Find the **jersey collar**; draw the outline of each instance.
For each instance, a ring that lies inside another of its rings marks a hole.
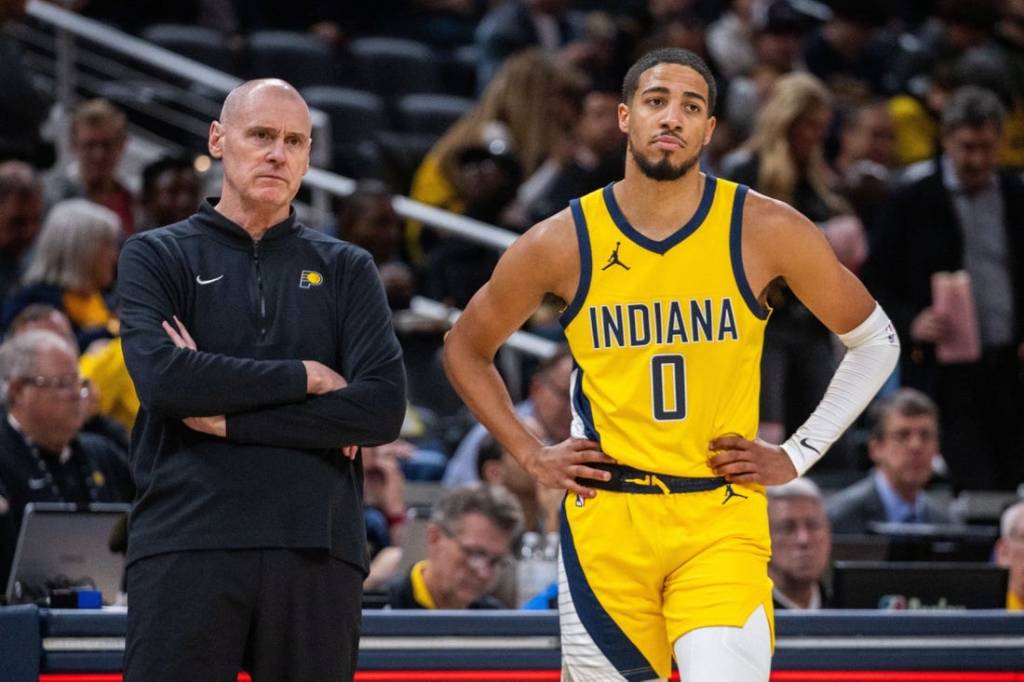
[[[696,211],[689,221],[665,239],[658,241],[646,237],[631,225],[618,204],[613,191],[614,182],[607,185],[602,192],[608,210],[614,222],[623,235],[641,247],[658,254],[663,254],[689,236],[702,224],[710,209],[716,190],[717,182],[714,176],[706,175],[701,199]]]
[[[241,226],[229,219],[214,208],[215,204],[219,201],[219,197],[208,197],[202,202],[197,215],[200,223],[205,228],[209,228],[212,234],[233,245],[248,249],[254,241],[249,233],[244,230]],[[290,207],[288,216],[282,221],[270,227],[259,241],[263,245],[270,246],[276,241],[295,234],[300,226],[296,219],[295,207]]]

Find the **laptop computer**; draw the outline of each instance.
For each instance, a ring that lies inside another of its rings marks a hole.
[[[838,608],[881,609],[1000,609],[1005,607],[1007,590],[1008,574],[1006,569],[980,562],[864,562],[836,562],[833,573],[834,606]]]
[[[83,511],[73,504],[55,503],[28,503],[25,508],[6,590],[7,603],[31,602],[44,598],[51,587],[93,587],[101,592],[104,605],[115,604],[121,589],[125,557],[110,550],[110,541],[113,531],[131,507],[127,504],[92,504]]]

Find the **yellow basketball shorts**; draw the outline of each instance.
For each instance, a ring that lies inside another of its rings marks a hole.
[[[770,546],[765,495],[760,488],[732,485],[732,496],[725,487],[703,492],[667,494],[635,494],[599,490],[592,500],[567,494],[562,511],[559,603],[563,666],[575,682],[619,680],[638,682],[670,676],[673,642],[692,629],[711,626],[742,626],[758,605],[763,605],[772,624],[771,582],[767,574]]]

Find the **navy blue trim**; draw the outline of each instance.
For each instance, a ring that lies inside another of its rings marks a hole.
[[[742,233],[743,209],[748,188],[744,185],[738,185],[734,196],[730,227],[730,255],[733,273],[739,289],[749,309],[758,318],[765,321],[768,317],[769,313],[760,303],[749,285],[743,265],[742,254]]]
[[[573,411],[579,416],[583,423],[586,438],[599,443],[600,437],[596,430],[594,423],[591,406],[589,400],[583,392],[582,383],[584,373],[581,367],[577,364],[575,367],[576,371],[576,379],[573,394]]]
[[[712,205],[718,182],[714,176],[705,175],[705,185],[701,199],[696,211],[689,221],[670,236],[660,241],[653,240],[643,235],[632,226],[622,212],[614,196],[613,188],[614,182],[604,187],[603,194],[606,205],[613,220],[619,229],[625,236],[638,245],[660,255],[665,253],[674,246],[680,243],[696,230],[704,221]]]
[[[561,531],[560,535],[562,558],[573,604],[581,621],[591,638],[620,674],[629,682],[644,682],[657,676],[649,661],[602,607],[588,582],[577,555],[564,503],[561,508]]]
[[[579,199],[572,199],[570,203],[579,248],[580,262],[580,275],[576,294],[560,317],[559,320],[563,328],[567,327],[575,317],[581,308],[589,290],[592,272],[592,259],[589,238],[586,221]]]

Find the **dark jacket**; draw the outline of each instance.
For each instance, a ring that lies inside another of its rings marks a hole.
[[[344,445],[378,445],[396,439],[405,411],[405,380],[400,349],[393,332],[384,292],[370,256],[365,251],[301,226],[292,214],[257,241],[205,202],[195,216],[174,225],[136,235],[127,241],[118,264],[124,356],[142,405],[132,434],[131,465],[138,491],[129,526],[129,562],[160,552],[210,548],[295,547],[326,549],[333,556],[366,569],[366,536],[362,518],[362,462],[345,459],[338,450]],[[301,360],[316,360],[336,370],[349,381],[347,387],[323,396],[306,396],[306,373]],[[189,429],[181,421],[188,416],[227,415],[227,438],[212,437]],[[177,315],[196,341],[199,351],[176,348],[161,328],[161,322]]]
[[[909,332],[910,322],[931,303],[931,276],[934,272],[963,270],[964,247],[960,224],[950,193],[944,185],[940,164],[935,162],[925,175],[900,187],[893,193],[863,272],[863,278],[891,318],[903,343],[901,369],[906,384],[929,390],[933,387],[935,366],[933,345],[912,342]],[[998,175],[1004,206],[1004,216],[1010,253],[1008,257],[1016,315],[1016,342],[1024,341],[1024,274],[1021,269],[1024,262],[1024,185],[1016,175],[1003,172]]]
[[[832,527],[832,532],[839,534],[865,534],[869,532],[868,525],[873,522],[885,522],[889,521],[881,498],[878,494],[873,473],[833,496],[828,502],[828,514]],[[954,521],[946,509],[922,492],[925,497],[925,511],[926,517],[923,522],[939,524],[948,524]]]
[[[125,453],[113,442],[98,435],[81,433],[70,444],[72,454],[65,463],[60,463],[55,455],[49,456],[41,452],[36,456],[23,436],[10,425],[5,411],[0,411],[0,495],[7,500],[8,511],[0,514],[0,584],[5,586],[20,527],[25,505],[31,502],[67,502],[81,504],[96,502],[128,502],[133,498],[134,490],[130,479]]]

